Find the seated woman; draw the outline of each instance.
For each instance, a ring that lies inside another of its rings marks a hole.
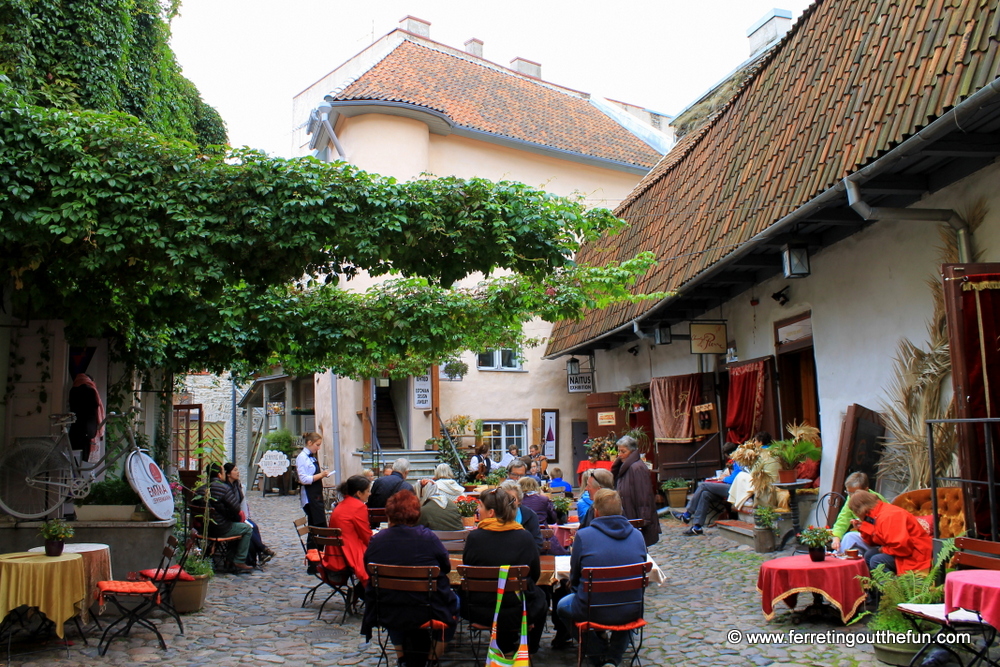
[[[246,497],[245,488],[240,478],[239,468],[232,462],[226,462],[223,467],[225,480],[234,490],[239,498],[241,521],[248,524],[252,527],[251,541],[245,564],[249,566],[262,566],[268,562],[275,556],[275,552],[263,543],[258,525],[251,520],[248,502]]]
[[[450,500],[454,502],[457,498],[465,493],[464,487],[455,480],[452,468],[446,463],[441,463],[435,469],[434,476],[434,480],[440,492]]]
[[[481,519],[477,528],[470,533],[466,541],[463,557],[464,565],[476,566],[528,565],[529,577],[526,600],[529,628],[529,653],[537,653],[545,624],[546,597],[535,585],[541,571],[539,553],[534,540],[515,519],[518,508],[514,496],[502,489],[491,489],[480,495],[479,510]],[[523,605],[515,594],[504,594],[498,622],[498,647],[508,655],[518,648]],[[498,596],[494,593],[471,593],[462,603],[462,615],[473,622],[491,626]]]
[[[364,555],[372,536],[366,503],[371,491],[371,484],[364,475],[354,475],[344,482],[337,488],[343,499],[334,509],[330,516],[329,527],[341,529],[342,548],[327,546],[323,558],[323,565],[327,570],[336,571],[350,568],[359,582],[354,592],[355,600],[359,597],[362,588],[369,578],[365,568]]]
[[[361,631],[370,640],[373,628],[380,624],[386,628],[401,665],[408,667],[422,667],[427,660],[431,645],[430,635],[419,627],[431,619],[445,623],[444,642],[435,643],[435,657],[439,656],[454,635],[457,624],[459,605],[457,596],[450,586],[448,575],[451,569],[449,554],[439,539],[426,527],[417,525],[420,515],[419,501],[412,492],[404,489],[397,492],[387,500],[386,510],[389,526],[373,537],[364,556],[365,564],[420,566],[436,566],[441,569],[437,581],[437,591],[431,594],[428,608],[428,593],[387,590],[376,593],[370,581],[366,591],[366,606]]]
[[[851,520],[851,526],[859,531],[865,542],[876,546],[864,552],[864,558],[870,570],[874,570],[879,564],[889,571],[900,575],[911,570],[927,570],[931,567],[932,539],[916,517],[903,509],[879,499],[876,495],[868,491],[857,490],[848,500],[848,506],[858,519]]]
[[[550,498],[541,493],[541,488],[538,482],[529,475],[518,480],[523,496],[521,507],[532,510],[537,514],[539,524],[546,526],[557,523],[558,517],[553,503]]]
[[[423,479],[414,485],[416,490],[420,509],[420,515],[418,523],[434,531],[460,531],[464,529],[461,515],[456,504],[441,493],[433,480]]]
[[[593,473],[593,469],[588,469],[583,472],[581,476],[581,487],[583,490],[577,503],[577,517],[580,522],[587,514],[592,504],[592,499],[589,490],[589,481]]]
[[[683,533],[683,535],[699,535],[704,534],[702,528],[706,521],[712,501],[726,500],[735,477],[743,470],[738,464],[730,460],[726,462],[731,468],[730,472],[722,479],[718,481],[707,481],[699,482],[684,512],[674,513],[675,517],[687,524],[693,520],[693,526]],[[739,447],[736,443],[728,442],[723,448],[723,455],[728,459],[729,455]]]

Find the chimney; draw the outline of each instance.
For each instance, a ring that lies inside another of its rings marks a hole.
[[[511,61],[511,67],[518,72],[535,78],[541,78],[541,67],[540,63],[534,62],[521,57],[517,57]]]
[[[471,38],[464,43],[466,52],[477,57],[482,58],[483,56],[483,41],[477,38]]]
[[[429,38],[429,32],[430,22],[409,15],[400,20],[399,24],[399,28],[423,37]]]
[[[747,31],[750,44],[750,56],[755,55],[787,33],[791,26],[792,14],[790,10],[773,9]]]

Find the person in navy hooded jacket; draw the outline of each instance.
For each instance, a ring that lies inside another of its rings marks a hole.
[[[559,601],[557,611],[569,628],[576,622],[587,620],[586,613],[587,594],[579,588],[583,568],[617,566],[644,562],[648,559],[643,534],[632,526],[622,513],[622,503],[620,495],[612,489],[602,489],[595,494],[593,506],[595,517],[588,527],[579,530],[575,538],[572,551],[570,577],[571,592]],[[583,652],[589,656],[594,665],[619,665],[629,642],[629,631],[611,632],[608,640],[594,632],[587,633]],[[641,611],[642,590],[617,592],[615,602],[635,602],[627,606],[599,607],[591,608],[590,620],[601,624],[618,625],[637,619]],[[602,594],[602,602],[609,602],[611,594]]]

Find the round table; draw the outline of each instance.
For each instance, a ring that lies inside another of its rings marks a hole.
[[[85,591],[91,602],[96,601],[98,581],[112,580],[112,569],[110,559],[110,548],[108,544],[94,543],[65,543],[63,554],[72,553],[80,554],[83,559]],[[44,553],[44,546],[29,549],[29,553]],[[91,605],[85,605],[88,609]]]
[[[761,594],[762,610],[767,621],[775,616],[774,605],[783,599],[790,608],[795,608],[798,593],[807,592],[821,595],[839,610],[842,622],[846,623],[864,602],[867,596],[856,576],[868,576],[869,572],[864,559],[842,559],[828,555],[824,561],[813,562],[807,554],[769,560],[762,564],[758,576],[757,589]]]
[[[64,638],[63,623],[78,613],[86,614],[84,601],[87,597],[82,554],[68,553],[55,557],[50,557],[29,552],[19,552],[0,555],[0,619],[5,618],[14,609],[23,605],[38,608],[55,627],[58,638]]]
[[[976,569],[951,571],[946,575],[944,588],[945,610],[948,614],[958,608],[978,612],[981,617],[994,628],[1000,628],[1000,571]]]

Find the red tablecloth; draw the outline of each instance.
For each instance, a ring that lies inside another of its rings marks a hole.
[[[553,534],[564,548],[569,547],[572,543],[576,532],[579,528],[579,522],[574,522],[561,525],[553,524],[549,525],[548,527],[553,530]]]
[[[588,459],[580,462],[576,471],[578,477],[577,486],[580,486],[582,482],[582,474],[587,470],[602,468],[610,471],[612,466],[612,461],[599,461],[593,462]]]
[[[950,612],[960,608],[977,612],[988,623],[995,628],[1000,628],[1000,571],[973,569],[949,572],[945,579],[945,611]]]
[[[774,605],[783,599],[790,608],[794,608],[798,593],[806,592],[820,594],[840,611],[842,620],[846,623],[864,602],[866,595],[856,577],[869,575],[864,559],[850,560],[829,556],[822,562],[813,562],[808,555],[798,555],[770,560],[762,564],[759,572],[757,588],[761,594],[762,608],[766,619],[770,620],[775,616]]]

